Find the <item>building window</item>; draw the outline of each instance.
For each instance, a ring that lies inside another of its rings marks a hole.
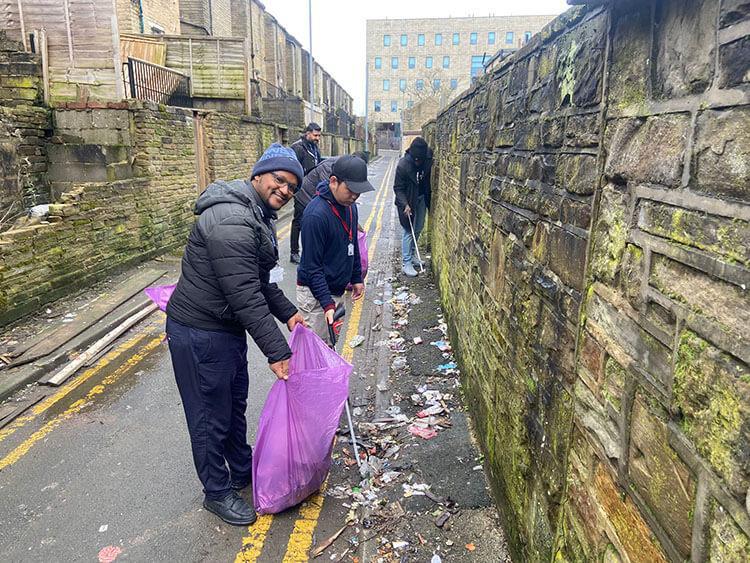
[[[496,36],[495,32],[489,32],[488,35],[488,43],[489,45],[493,45],[495,44]]]
[[[380,112],[381,110],[381,101],[377,100],[375,100],[374,103],[374,111],[376,112]]]
[[[481,74],[484,69],[484,55],[478,56],[471,56],[471,77],[474,78]]]
[[[443,56],[443,61],[442,65],[444,69],[446,69],[450,68],[450,57],[448,56]]]
[[[514,32],[510,31],[508,32],[506,32],[506,41],[505,39],[506,44],[513,44],[514,40]]]
[[[418,34],[418,46],[424,46],[425,44],[425,35],[423,34]]]
[[[460,34],[458,33],[453,33],[452,40],[452,44],[455,45],[459,45],[460,39]]]
[[[530,31],[526,31],[524,34],[524,43],[526,43],[531,40],[532,34]]]
[[[437,46],[441,46],[442,44],[442,34],[440,33],[436,33],[435,36],[435,45]]]
[[[391,42],[391,36],[389,35],[384,35],[383,38],[383,46],[387,46],[386,47],[390,46]]]
[[[389,91],[390,87],[390,80],[388,79],[384,79],[383,82],[383,91]]]
[[[414,69],[416,65],[415,57],[409,57],[408,60],[408,68],[410,69]]]
[[[392,100],[391,103],[391,112],[397,112],[398,110],[398,104],[396,100]]]
[[[406,79],[400,79],[399,82],[399,90],[403,92],[406,90]]]
[[[458,80],[456,79],[451,79],[450,82],[450,88],[453,90],[457,89],[458,85]]]
[[[382,61],[381,57],[375,57],[375,69],[381,69],[382,67]]]
[[[391,60],[391,68],[394,69],[398,69],[398,57],[392,57]]]
[[[439,79],[434,79],[433,82],[433,89],[435,90],[439,90],[441,87],[441,80]]]
[[[472,32],[470,35],[470,44],[473,45],[477,45],[477,34],[476,32]]]
[[[408,41],[407,39],[407,35],[405,34],[401,34],[400,39],[400,45],[403,46],[407,46]]]
[[[425,68],[429,69],[433,68],[433,58],[430,56],[425,58]]]
[[[407,108],[411,108],[415,105],[414,104],[413,100],[408,100],[407,103]]]
[[[424,81],[423,79],[420,79],[416,80],[416,89],[419,91],[423,90],[424,86]]]

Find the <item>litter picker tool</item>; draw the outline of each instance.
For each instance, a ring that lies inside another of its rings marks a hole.
[[[329,336],[329,344],[331,349],[335,350],[337,338],[337,331],[334,327],[343,323],[343,318],[346,312],[343,302],[338,304],[334,312],[333,321],[332,323],[327,323],[327,325]],[[359,455],[357,442],[351,414],[350,401],[348,397],[346,398],[345,409],[355,457],[358,467],[361,467],[361,461]]]
[[[407,215],[409,221],[412,238],[417,256],[420,266],[420,270],[423,274],[424,270],[424,266],[420,254],[417,243],[417,238],[416,238],[411,216],[412,215],[408,214]]]

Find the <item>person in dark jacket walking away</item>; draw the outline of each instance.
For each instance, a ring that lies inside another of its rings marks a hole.
[[[416,244],[423,228],[431,194],[430,177],[432,153],[423,137],[415,137],[405,155],[398,162],[394,181],[395,203],[398,212],[399,222],[402,227],[402,271],[406,276],[413,277],[417,275],[416,268],[420,268],[424,265],[419,262],[416,253]]]
[[[341,298],[348,284],[352,283],[352,299],[356,300],[362,297],[364,289],[357,237],[358,213],[355,203],[359,196],[374,189],[367,179],[367,164],[361,159],[352,155],[340,156],[333,164],[330,178],[318,186],[318,194],[306,207],[302,222],[302,236],[303,252],[297,272],[297,304],[308,326],[325,340],[329,339],[327,325],[332,323],[336,303],[334,298]]]
[[[291,351],[274,318],[285,323],[290,331],[304,319],[275,283],[279,279],[278,252],[273,222],[277,210],[290,201],[303,176],[302,169],[293,152],[278,144],[272,144],[254,166],[250,180],[217,181],[208,186],[195,203],[195,212],[198,218],[190,234],[183,258],[181,276],[167,306],[167,336],[174,372],[186,416],[195,466],[205,494],[203,506],[226,522],[235,525],[250,525],[257,519],[254,510],[237,492],[251,483],[252,451],[247,442],[245,413],[248,393],[247,346],[245,331],[250,335],[268,360],[271,371],[280,379],[287,379]]]
[[[317,123],[311,122],[307,126],[301,137],[291,145],[302,167],[305,176],[312,170],[321,163],[322,159],[318,146],[321,136],[321,128]],[[297,264],[300,262],[299,243],[302,214],[304,210],[304,206],[300,204],[299,200],[295,199],[294,208],[294,214],[290,236],[290,262]]]
[[[322,182],[328,181],[331,175],[332,168],[335,163],[341,156],[327,158],[306,174],[300,187],[295,194],[295,206],[299,203],[303,210],[317,194],[318,185]],[[351,154],[360,158],[367,164],[369,159],[366,152],[358,151]]]

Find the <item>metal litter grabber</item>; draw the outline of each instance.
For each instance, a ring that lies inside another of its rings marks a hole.
[[[412,238],[414,245],[416,253],[420,266],[420,270],[423,274],[424,270],[423,262],[421,258],[417,243],[417,238],[416,238],[414,229],[410,214],[408,214],[407,217],[409,221]]]
[[[327,323],[327,325],[329,336],[329,345],[335,352],[336,340],[337,342],[336,333],[333,325],[338,321],[342,320],[346,312],[343,302],[338,304],[334,312],[333,323]],[[348,424],[352,441],[353,448],[358,467],[361,467],[361,461],[359,457],[358,447],[352,418],[349,397],[347,396],[345,407]]]

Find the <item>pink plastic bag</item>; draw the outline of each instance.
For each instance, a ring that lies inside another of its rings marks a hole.
[[[348,393],[348,384],[352,366],[328,346],[312,331],[298,324],[292,333],[289,342],[293,355],[290,361],[289,377],[287,381],[277,380],[270,390],[261,413],[253,456],[253,493],[255,508],[260,513],[278,513],[301,502],[320,488],[329,470],[334,437]]]
[[[144,289],[144,293],[163,311],[166,311],[166,306],[177,284],[168,285],[155,286]]]

